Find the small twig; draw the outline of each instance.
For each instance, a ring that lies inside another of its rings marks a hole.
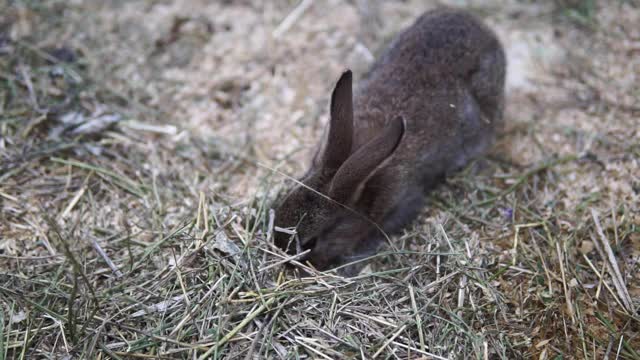
[[[260,273],[277,266],[291,261],[293,260],[297,260],[298,258],[302,257],[307,254],[312,250],[308,249],[303,252],[297,254],[283,259],[267,266],[263,267],[258,270],[258,273]]]
[[[192,319],[206,302],[205,302],[218,287],[227,276],[226,274],[222,275],[216,282],[199,301],[193,309],[190,309],[186,315],[176,326],[170,333],[170,336],[174,336],[190,319]]]
[[[104,251],[94,238],[91,238],[90,242],[91,240],[92,245],[98,254],[100,255],[110,268],[117,278],[119,278],[124,277],[122,273],[118,268],[112,261],[108,255]]]
[[[22,76],[29,93],[29,97],[35,110],[38,112],[42,112],[42,111],[39,106],[38,103],[37,97],[29,74],[26,66],[22,65],[20,67],[21,74]]]
[[[567,310],[571,318],[573,325],[576,321],[574,313],[573,305],[571,301],[571,296],[567,284],[565,272],[565,267],[564,262],[565,262],[563,253],[561,249],[559,241],[555,241],[557,255],[561,273],[564,293],[567,306]]]
[[[418,331],[418,335],[420,343],[420,347],[422,351],[426,351],[422,326],[422,322],[417,306],[413,287],[410,283],[409,286],[409,292],[411,300],[411,303],[415,314],[416,322],[416,326]]]
[[[84,194],[86,190],[86,186],[83,186],[76,194],[69,203],[59,218],[63,218],[67,217]]]
[[[178,128],[173,125],[157,125],[146,123],[141,122],[133,120],[125,121],[120,123],[120,126],[123,126],[133,130],[141,131],[160,134],[167,135],[176,135],[178,132]]]
[[[199,230],[201,228],[201,224],[203,220],[202,218],[202,214],[203,200],[204,194],[201,190],[199,193],[198,204],[196,220],[195,228]]]
[[[20,202],[19,201],[19,199],[15,197],[5,193],[0,190],[0,197],[4,197],[5,198],[16,203]]]
[[[258,322],[258,330],[253,340],[252,341],[248,351],[245,357],[245,360],[252,360],[254,352],[255,352],[256,346],[264,334],[264,329],[267,324],[267,321],[264,321],[260,324],[256,319],[256,322]]]
[[[275,218],[275,212],[273,209],[269,209],[269,219],[267,231],[266,236],[266,242],[270,242],[273,235]]]
[[[635,312],[632,300],[628,292],[622,275],[620,271],[614,254],[607,238],[604,233],[599,220],[597,212],[592,207],[591,212],[593,220],[596,226],[596,230],[599,236],[601,242],[601,246],[596,246],[596,248],[600,253],[601,256],[608,266],[611,271],[611,276],[614,285],[624,305],[625,310],[632,314]]]
[[[607,283],[604,278],[604,274],[606,269],[606,264],[603,264],[603,268],[599,273],[593,264],[586,255],[583,254],[583,257],[589,266],[599,279],[598,287],[596,291],[595,299],[599,299],[599,295],[601,291],[601,286],[604,285],[611,295],[614,300],[623,308],[625,307],[621,302],[619,298],[611,287]]]
[[[312,341],[316,339],[310,339],[303,337],[297,336],[294,338],[296,343],[299,344],[305,348],[316,354],[322,358],[329,360],[333,359],[319,350],[309,345],[308,343],[319,346]]]
[[[373,359],[377,358],[388,345],[392,342],[405,330],[406,326],[407,325],[403,325],[399,330],[385,342],[382,346],[372,357],[372,359]]]
[[[211,354],[215,352],[218,348],[226,343],[241,330],[250,322],[259,315],[267,309],[276,299],[276,297],[272,297],[264,303],[251,313],[247,315],[244,320],[228,333],[219,341],[217,342],[202,355],[197,360],[203,360],[208,359]]]
[[[411,347],[408,345],[394,341],[393,340],[393,344],[399,347],[411,350],[422,354],[425,355],[430,359],[443,360],[451,360],[448,358],[444,357],[431,353],[428,352],[424,350],[421,350]],[[364,355],[362,358],[365,359]]]
[[[513,249],[512,266],[515,266],[517,261],[517,252],[519,241],[519,230],[524,228],[528,228],[537,227],[541,225],[543,225],[543,223],[539,222],[538,223],[534,223],[522,224],[515,225],[514,239],[513,244]]]
[[[285,32],[289,30],[294,23],[298,20],[311,5],[313,2],[310,0],[302,0],[287,16],[271,34],[276,38],[281,37]]]

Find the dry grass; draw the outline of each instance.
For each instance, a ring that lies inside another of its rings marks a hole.
[[[328,88],[346,65],[361,74],[384,43],[430,5],[420,1],[293,2],[223,1],[50,2],[24,1],[0,5],[0,359],[44,358],[123,359],[154,358],[253,358],[640,359],[640,179],[639,4],[632,2],[556,1],[556,5],[495,1],[459,2],[486,18],[504,40],[510,57],[508,128],[491,156],[454,178],[430,195],[430,205],[412,227],[394,240],[396,250],[378,254],[358,277],[347,279],[323,272],[302,279],[282,266],[288,259],[271,244],[273,218],[268,206],[284,180],[270,169],[299,174],[326,119]]]

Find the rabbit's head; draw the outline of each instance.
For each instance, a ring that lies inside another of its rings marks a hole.
[[[342,263],[352,255],[355,248],[360,247],[377,228],[373,220],[367,217],[367,209],[361,206],[364,184],[377,167],[391,155],[398,145],[404,133],[404,121],[400,118],[395,119],[375,137],[357,149],[353,149],[353,122],[352,75],[351,71],[347,71],[342,74],[332,93],[330,109],[330,120],[327,137],[314,156],[310,170],[282,200],[275,212],[275,224],[278,228],[275,233],[275,244],[290,254],[311,250],[303,260],[308,260],[319,269],[323,270]],[[295,228],[295,234],[289,231],[280,231],[286,228]]]

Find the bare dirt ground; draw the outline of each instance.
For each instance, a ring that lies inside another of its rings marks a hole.
[[[640,4],[636,1],[442,1],[174,1],[11,1],[0,6],[0,359],[21,358],[200,358],[599,359],[640,359],[640,31]],[[501,37],[509,58],[506,128],[492,153],[433,192],[421,218],[355,278],[345,279],[328,272],[301,279],[283,266],[286,257],[271,244],[273,218],[268,207],[285,180],[276,170],[294,176],[302,172],[326,122],[329,90],[345,67],[355,70],[355,84],[387,42],[425,10],[444,4],[463,7],[483,18]]]

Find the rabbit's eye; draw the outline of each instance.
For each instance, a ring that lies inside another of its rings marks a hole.
[[[305,191],[304,196],[304,201],[308,203],[309,202],[313,201],[315,194],[313,192],[309,191]]]
[[[302,250],[304,251],[315,248],[315,246],[317,241],[317,237],[313,237],[310,239],[302,244]]]

